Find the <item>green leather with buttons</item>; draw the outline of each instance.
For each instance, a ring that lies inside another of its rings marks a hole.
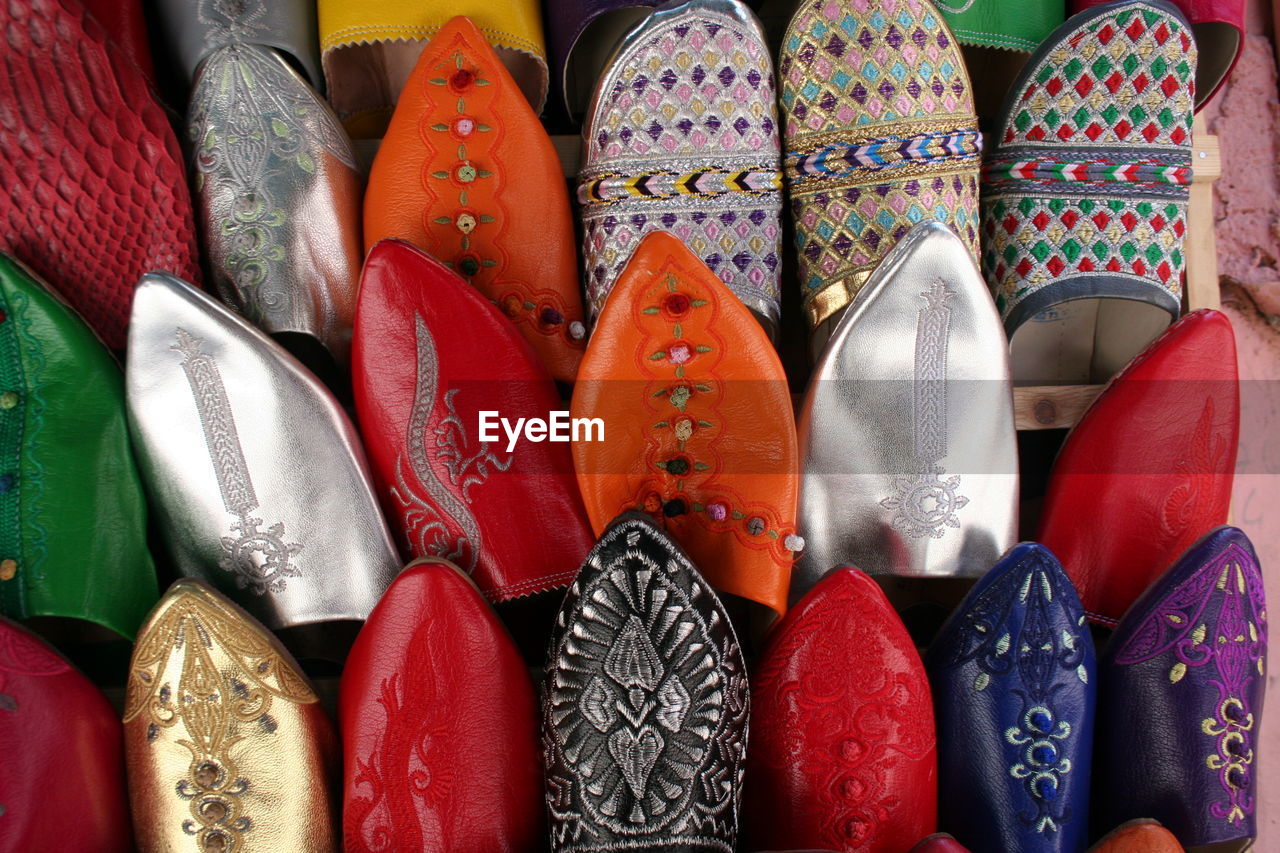
[[[131,639],[158,597],[155,569],[146,544],[146,504],[132,455],[126,421],[122,371],[112,356],[76,312],[26,267],[7,254],[0,254],[0,449],[0,614],[19,619],[42,616],[78,618],[97,623]]]

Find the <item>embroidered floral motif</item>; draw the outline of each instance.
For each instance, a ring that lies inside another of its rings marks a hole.
[[[199,850],[239,851],[245,849],[254,825],[243,798],[252,788],[252,780],[241,775],[238,762],[244,757],[242,746],[250,726],[270,736],[279,726],[270,712],[275,700],[304,705],[319,701],[300,675],[283,659],[269,641],[219,605],[197,594],[179,594],[139,639],[131,665],[124,723],[144,715],[148,742],[154,742],[164,730],[173,730],[168,739],[191,752],[188,774],[175,782],[176,793],[190,804],[190,818],[183,822],[183,832],[195,837]]]
[[[220,539],[224,555],[218,566],[235,576],[237,586],[258,595],[284,591],[288,577],[299,577],[303,574],[293,560],[303,549],[303,545],[286,542],[283,522],[274,523],[262,530],[263,519],[251,517],[259,504],[236,428],[234,413],[215,359],[202,351],[203,341],[178,327],[175,344],[169,348],[183,355],[182,367],[187,377],[200,418],[202,430],[226,511],[237,517],[230,527],[234,535]]]
[[[799,9],[785,36],[779,73],[786,124],[787,176],[796,223],[796,241],[809,324],[817,326],[847,305],[885,254],[917,223],[932,218],[951,226],[977,258],[979,135],[968,77],[953,37],[931,4],[917,0],[810,0]]]
[[[594,319],[641,238],[654,230],[672,231],[753,310],[776,321],[778,314],[781,236],[780,152],[771,61],[758,28],[705,8],[692,8],[678,15],[667,17],[628,45],[601,86],[595,111],[588,121],[585,163],[580,175],[587,296]]]
[[[197,193],[230,195],[230,210],[218,223],[214,264],[234,288],[236,300],[253,322],[267,326],[280,317],[292,318],[303,309],[296,307],[289,251],[293,227],[290,205],[294,193],[318,168],[314,155],[322,150],[352,170],[357,168],[348,138],[326,105],[289,75],[282,62],[253,47],[228,46],[211,57],[204,65],[191,99],[193,109],[188,121],[188,136],[194,147],[193,160]]]
[[[1206,490],[1213,488],[1216,479],[1230,474],[1229,453],[1232,449],[1227,440],[1215,427],[1215,410],[1213,397],[1207,395],[1190,443],[1190,458],[1181,459],[1177,465],[1178,472],[1184,479],[1171,492],[1166,500],[1160,516],[1161,528],[1171,542],[1185,534],[1196,515]]]
[[[1207,715],[1200,724],[1202,733],[1213,740],[1213,749],[1204,760],[1207,768],[1217,773],[1224,799],[1211,805],[1209,811],[1215,817],[1231,823],[1243,823],[1254,811],[1252,768],[1255,755],[1255,709],[1249,705],[1250,685],[1263,678],[1267,631],[1263,581],[1255,560],[1234,543],[1168,593],[1144,619],[1115,657],[1118,665],[1133,665],[1171,653],[1174,660],[1167,674],[1172,689],[1177,690],[1191,669],[1211,666],[1215,675],[1200,682],[1211,690],[1200,697],[1188,691],[1188,701],[1202,701]]]
[[[471,509],[470,487],[484,483],[494,471],[506,471],[514,461],[510,453],[503,457],[491,451],[489,442],[478,442],[473,446],[452,401],[460,389],[450,389],[441,396],[439,386],[439,362],[435,343],[421,315],[415,315],[418,366],[414,402],[410,416],[406,447],[397,460],[397,482],[391,493],[400,505],[404,525],[414,557],[435,556],[450,560],[469,572],[476,570],[482,547],[482,534]],[[411,484],[405,470],[406,464],[425,495]],[[436,472],[433,461],[446,467],[447,481]],[[441,403],[447,413],[430,427]]]
[[[206,37],[206,43],[237,41],[244,42],[255,42],[259,34],[266,32],[268,26],[262,20],[266,15],[266,9],[261,0],[201,0],[197,9],[197,16],[201,25],[211,31]]]

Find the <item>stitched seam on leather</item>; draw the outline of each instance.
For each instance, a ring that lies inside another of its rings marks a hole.
[[[408,40],[412,37],[431,36],[435,34],[441,29],[440,25],[430,26],[395,25],[391,26],[368,26],[348,27],[337,31],[326,38],[322,44],[322,50],[327,51],[338,47],[353,46],[343,43],[352,38],[358,38],[356,44],[371,44],[377,41],[387,41]],[[534,41],[500,30],[476,26],[485,35],[513,43],[504,46],[522,50],[545,62],[545,50]],[[382,37],[371,40],[367,38],[359,38],[363,34],[375,34],[378,33],[406,33],[395,38]]]
[[[485,593],[487,598],[499,600],[510,597],[517,597],[524,594],[550,589],[572,580],[577,575],[577,570],[570,570],[549,575],[536,579],[502,586]]]
[[[962,29],[953,27],[952,32],[957,38],[966,37],[976,39],[980,38],[995,42],[994,46],[1009,48],[1015,48],[1028,51],[1034,50],[1039,44],[1028,39],[991,33],[979,30]]]

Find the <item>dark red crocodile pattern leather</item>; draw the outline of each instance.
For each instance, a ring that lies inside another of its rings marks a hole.
[[[0,247],[14,254],[59,290],[113,350],[124,348],[133,289],[142,273],[163,270],[198,284],[199,268],[191,206],[180,149],[166,115],[153,96],[138,66],[112,42],[104,29],[74,0],[14,0],[0,3],[0,192]]]

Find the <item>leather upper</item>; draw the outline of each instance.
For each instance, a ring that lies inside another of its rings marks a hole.
[[[964,44],[1027,52],[1033,51],[1065,18],[1065,0],[962,0],[944,0],[936,5],[958,41]]]
[[[373,164],[364,203],[364,237],[366,250],[385,237],[409,240],[434,255],[498,306],[531,344],[555,379],[572,382],[586,342],[568,195],[560,163],[547,134],[473,21],[458,16],[443,26],[419,58]]]
[[[1090,848],[1089,853],[1184,853],[1184,849],[1173,834],[1153,820],[1138,819],[1125,823],[1110,832]]]
[[[985,571],[1016,539],[1019,483],[1008,353],[993,303],[962,241],[945,224],[924,223],[914,228],[877,268],[836,327],[806,391],[799,421],[803,472],[800,496],[800,525],[806,544],[791,583],[793,601],[836,565],[848,563],[871,573],[916,576],[976,576]]]
[[[172,277],[153,274],[142,279],[134,305],[126,380],[132,441],[170,559],[179,573],[208,581],[274,629],[328,621],[364,619],[402,566],[378,506],[355,428],[332,394],[277,343],[205,294]]]
[[[752,680],[751,738],[744,801],[744,832],[749,850],[807,847],[871,853],[901,853],[935,828],[938,796],[937,757],[929,683],[912,639],[873,578],[853,568],[839,568],[822,580],[774,627]]]
[[[933,692],[938,734],[940,828],[973,850],[1007,853],[1030,851],[1080,851],[1087,845],[1097,669],[1094,647],[1078,597],[1054,555],[1042,545],[1025,543],[1015,546],[972,589],[932,642],[925,659]]]
[[[127,853],[134,850],[125,785],[123,743],[119,717],[100,690],[48,645],[18,625],[0,617],[0,751],[5,771],[0,776],[0,853],[28,853],[45,850],[91,850],[106,853]]]
[[[496,419],[546,419],[563,405],[552,381],[525,341],[495,307],[441,263],[407,242],[389,240],[378,243],[369,254],[361,284],[353,365],[356,406],[379,494],[402,546],[414,557],[433,556],[449,559],[467,572],[490,600],[504,601],[567,586],[594,539],[577,487],[567,443],[519,439],[515,447]],[[490,412],[492,435],[481,440],[480,412]]]
[[[203,244],[219,296],[264,331],[301,333],[319,340],[341,364],[347,362],[362,253],[360,222],[362,183],[349,139],[329,107],[275,50],[257,45],[232,45],[216,49],[199,68],[188,108],[187,119]]]
[[[138,66],[147,80],[154,83],[155,77],[142,0],[81,0],[81,4],[106,31],[119,49]]]
[[[130,799],[139,851],[221,850],[267,850],[336,853],[340,848],[339,825],[329,787],[337,782],[339,754],[336,734],[315,692],[292,657],[262,625],[203,582],[184,578],[171,585],[142,628],[130,664],[123,719]]]
[[[1226,315],[1205,309],[1187,315],[1160,337],[1107,386],[1072,430],[1054,463],[1042,510],[1039,539],[1057,555],[1070,575],[1091,618],[1114,623],[1143,591],[1188,547],[1211,528],[1227,521],[1239,433],[1239,394],[1233,330]]]
[[[389,840],[398,849],[438,853],[469,850],[520,853],[538,849],[545,838],[538,714],[534,688],[521,656],[496,615],[461,569],[443,560],[422,560],[408,566],[388,589],[363,628],[344,666],[339,703],[345,761],[344,832],[347,853],[386,850]]]
[[[656,231],[642,240],[605,306],[584,359],[571,404],[573,418],[601,418],[605,428],[604,440],[573,443],[574,463],[588,514],[598,534],[623,512],[645,512],[686,550],[715,588],[755,601],[781,614],[785,609],[793,552],[801,544],[794,535],[797,480],[795,428],[785,375],[768,337],[748,309],[675,235]]]
[[[968,849],[963,846],[952,837],[944,833],[938,833],[921,840],[909,853],[969,853]]]
[[[281,51],[300,69],[312,86],[318,89],[322,87],[317,39],[316,4],[311,0],[157,0],[156,7],[161,42],[175,52],[175,58],[187,81],[193,80],[201,62],[217,49],[232,44],[255,44]]]
[[[87,619],[131,639],[158,595],[155,569],[147,545],[147,506],[131,449],[125,410],[124,381],[118,364],[75,312],[25,266],[7,254],[0,254],[0,455],[0,613],[19,620],[42,615]]]
[[[1260,735],[1266,679],[1267,627],[1264,582],[1253,545],[1239,528],[1219,527],[1198,541],[1131,607],[1112,636],[1100,661],[1102,699],[1096,752],[1098,768],[1097,822],[1107,828],[1141,816],[1158,820],[1187,848],[1256,837],[1258,777],[1263,751]]]
[[[0,41],[0,61],[8,72],[0,76],[0,102],[14,105],[0,131],[0,247],[25,263],[63,294],[112,350],[124,349],[132,293],[142,273],[159,269],[198,283],[200,272],[190,200],[181,154],[166,113],[154,98],[142,72],[75,0],[31,0],[0,5],[0,25],[7,37]]]
[[[611,525],[588,556],[565,599],[554,628],[543,692],[543,734],[552,853],[630,849],[733,853],[737,841],[749,702],[746,668],[731,624],[718,598],[680,548],[645,517],[628,516]]]

